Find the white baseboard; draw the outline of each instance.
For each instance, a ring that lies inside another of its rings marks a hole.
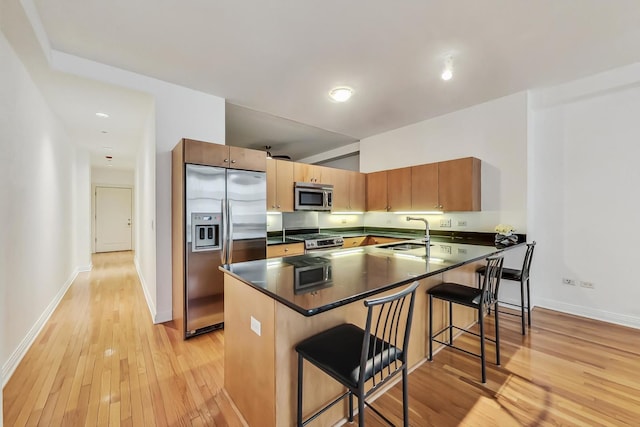
[[[85,270],[81,270],[81,267],[77,267],[72,273],[53,299],[17,347],[11,354],[8,360],[2,365],[2,387],[4,387],[13,374],[15,370],[24,357],[26,353],[32,345],[39,334],[57,307],[67,291],[80,272]]]
[[[172,311],[158,313],[156,307],[150,294],[140,267],[137,257],[134,256],[134,263],[143,291],[150,313],[153,323],[156,324],[163,323],[172,320]]]
[[[638,317],[632,316],[581,306],[543,298],[536,298],[536,306],[575,315],[616,324],[629,327],[640,329],[640,318]]]
[[[92,264],[89,264],[85,266],[80,266],[77,268],[78,272],[87,272],[91,271],[93,266]]]

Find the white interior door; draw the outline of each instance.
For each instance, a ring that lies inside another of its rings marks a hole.
[[[132,205],[132,192],[130,188],[101,187],[96,187],[96,210],[96,235],[95,248],[97,252],[123,251],[132,249],[132,235],[131,231]]]

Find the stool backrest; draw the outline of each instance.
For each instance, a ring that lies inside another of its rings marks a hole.
[[[535,248],[536,242],[535,241],[527,244],[527,248],[524,259],[523,264],[521,276],[523,281],[529,278],[533,254]]]
[[[504,259],[502,255],[499,255],[486,258],[487,263],[482,286],[482,304],[486,306],[494,303],[498,298],[498,294]]]
[[[402,368],[406,361],[416,292],[419,282],[415,281],[409,286],[397,293],[383,297],[364,301],[364,305],[368,308],[361,358],[360,386],[363,386],[363,370],[372,368],[373,387],[383,382],[393,374]],[[370,358],[370,354],[374,354],[373,366],[367,366],[367,362]]]

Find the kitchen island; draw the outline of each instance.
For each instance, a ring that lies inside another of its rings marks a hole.
[[[428,314],[426,290],[444,281],[454,281],[475,285],[475,268],[484,263],[485,258],[503,250],[492,246],[445,243],[433,243],[428,257],[421,241],[410,241],[397,244],[372,246],[315,253],[297,256],[232,264],[221,267],[225,275],[225,389],[250,426],[295,426],[297,365],[295,345],[305,338],[341,323],[352,323],[362,327],[367,312],[361,301],[367,298],[392,293],[415,280],[419,280],[408,358],[410,367],[414,367],[426,359],[428,341],[426,335]],[[311,366],[305,373],[304,390],[304,412],[309,413],[341,394],[341,385]],[[346,409],[343,405],[337,405],[321,416],[318,425],[332,425],[344,418]],[[475,321],[475,311],[464,307],[455,307],[457,324],[465,327]],[[439,329],[448,317],[443,304],[434,306],[434,328]]]

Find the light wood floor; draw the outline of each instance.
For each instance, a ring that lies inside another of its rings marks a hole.
[[[131,252],[94,255],[94,270],[79,276],[4,389],[4,422],[6,426],[38,425],[55,426],[98,425],[160,426],[242,426],[221,388],[223,383],[223,330],[184,342],[178,332],[165,325],[153,325],[133,266]],[[502,366],[498,367],[488,362],[488,384],[479,383],[479,359],[448,349],[438,353],[433,362],[426,362],[409,376],[410,424],[414,426],[511,426],[565,425],[604,426],[640,425],[640,331],[536,308],[534,312],[534,326],[526,337],[520,336],[518,318],[501,316]],[[376,401],[375,405],[400,426],[401,394],[399,384]],[[375,415],[367,409],[367,426],[383,426]],[[470,347],[477,344],[465,339]],[[495,357],[491,348],[488,359]]]

